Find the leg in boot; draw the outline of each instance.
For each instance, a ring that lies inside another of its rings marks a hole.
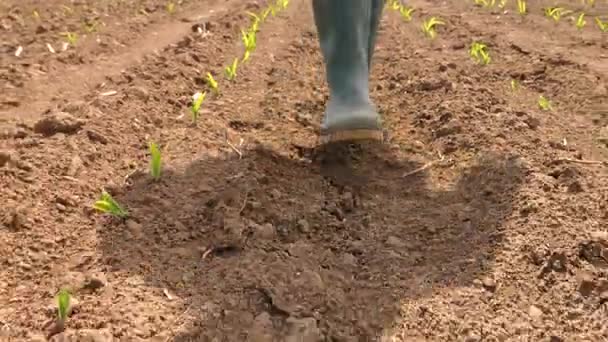
[[[340,140],[369,139],[377,140],[382,139],[382,125],[376,109],[369,96],[369,75],[378,27],[383,7],[383,0],[313,0],[314,16],[326,70],[327,79],[330,91],[330,99],[326,109],[321,129],[321,142],[328,142]]]

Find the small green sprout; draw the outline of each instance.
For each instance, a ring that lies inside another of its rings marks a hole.
[[[161,157],[161,153],[157,145],[153,142],[149,142],[149,150],[151,157],[150,165],[150,169],[151,175],[154,180],[159,180],[161,175],[162,164]]]
[[[546,111],[552,109],[552,105],[550,101],[544,97],[545,96],[540,95],[538,100],[538,104],[541,109]]]
[[[98,30],[99,22],[95,21],[87,21],[86,23],[85,21],[84,27],[85,31],[90,34]]]
[[[193,95],[192,100],[193,98],[193,103],[191,107],[192,121],[194,123],[196,123],[198,119],[200,111],[201,106],[206,96],[206,92],[198,92]]]
[[[608,32],[608,20],[604,21],[602,21],[599,17],[595,17],[595,20],[597,25],[602,32]]]
[[[61,33],[66,37],[67,42],[72,46],[76,46],[76,44],[78,40],[78,35],[77,33],[69,32],[65,32]]]
[[[225,74],[227,79],[231,81],[234,80],[237,74],[238,58],[235,58],[232,64],[231,65],[226,67],[225,70]]]
[[[487,46],[485,44],[477,42],[473,42],[473,43],[469,51],[470,56],[478,62],[479,64],[486,65],[490,63],[491,59],[487,50]]]
[[[64,5],[62,5],[61,8],[63,9],[64,13],[64,15],[68,16],[74,13],[73,9],[71,7]]]
[[[586,24],[586,20],[584,19],[585,15],[585,13],[580,13],[576,20],[575,24],[577,28],[577,29],[582,30],[583,28]]]
[[[247,12],[252,18],[252,22],[251,26],[250,31],[258,32],[259,30],[259,23],[261,22],[261,18],[256,14],[251,12]]]
[[[475,0],[475,4],[479,6],[488,7],[493,7],[495,4],[495,0]]]
[[[389,9],[394,10],[399,10],[401,6],[399,0],[387,0],[386,3]]]
[[[63,323],[67,320],[69,308],[70,306],[71,296],[69,292],[65,289],[61,289],[58,294],[56,299],[57,301],[58,316],[58,320],[62,323]]]
[[[515,90],[519,89],[519,84],[517,80],[513,79],[510,82],[511,90],[513,91],[517,91]]]
[[[504,9],[506,7],[507,1],[508,0],[500,0],[498,7],[502,9]]]
[[[445,25],[445,23],[435,17],[431,17],[430,19],[424,21],[422,25],[422,29],[425,34],[431,39],[435,38],[437,34],[435,28],[435,26],[441,25]]]
[[[271,13],[272,9],[272,5],[268,5],[270,6],[268,7],[262,11],[262,13],[261,17],[262,21],[265,21],[269,14]]]
[[[175,13],[175,3],[173,1],[169,1],[166,6],[166,8],[167,12],[171,15]]]
[[[41,17],[40,16],[39,12],[37,10],[33,10],[32,15],[33,16],[35,20],[39,21]]]
[[[251,53],[256,49],[256,32],[251,30],[247,31],[241,30],[242,36],[242,40],[245,46],[245,51],[242,62],[246,62],[249,58]]]
[[[399,11],[403,20],[407,22],[411,21],[412,19],[412,13],[414,12],[414,8],[405,6],[401,6],[399,9]]]
[[[276,0],[276,4],[279,9],[282,10],[286,9],[289,3],[289,0]]]
[[[570,13],[570,11],[563,9],[565,8],[557,7],[548,7],[550,8],[545,8],[544,12],[546,17],[551,18],[556,22],[560,20],[563,15]]]
[[[214,78],[211,73],[208,72],[207,75],[206,81],[209,86],[213,91],[216,95],[219,94],[219,87],[218,83]]]
[[[128,211],[115,201],[110,194],[103,190],[101,196],[100,200],[96,201],[93,206],[96,209],[104,213],[108,213],[116,217],[123,218],[128,217]]]
[[[523,15],[527,14],[527,7],[526,0],[517,0],[517,3],[518,13],[523,16]]]

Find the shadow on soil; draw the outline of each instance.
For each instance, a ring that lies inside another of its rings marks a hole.
[[[100,230],[104,260],[114,270],[126,271],[145,279],[147,285],[167,290],[189,303],[175,328],[183,324],[174,341],[257,341],[286,340],[308,334],[313,342],[317,333],[329,340],[374,340],[399,317],[400,303],[430,295],[440,287],[467,286],[492,268],[495,251],[500,248],[502,236],[501,220],[511,213],[513,197],[523,179],[523,170],[517,161],[500,156],[488,156],[471,165],[448,189],[434,189],[425,171],[404,179],[401,175],[420,166],[398,158],[383,147],[357,146],[335,147],[340,152],[294,151],[295,156],[285,157],[262,147],[246,151],[243,157],[203,158],[194,162],[182,173],[165,171],[161,182],[153,184],[145,174],[133,180],[131,185],[118,191],[117,197],[131,209],[134,223],[112,223]]]

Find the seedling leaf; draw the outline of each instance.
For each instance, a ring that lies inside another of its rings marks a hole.
[[[149,149],[151,157],[150,166],[150,171],[152,176],[154,180],[156,180],[160,179],[162,166],[161,157],[161,153],[158,147],[154,142],[150,142],[149,145]]]
[[[110,194],[103,190],[100,199],[94,203],[93,208],[104,213],[108,213],[116,217],[123,218],[128,217],[128,211],[123,208],[120,204],[114,200]]]
[[[58,319],[62,322],[64,322],[67,320],[68,312],[70,304],[71,296],[69,292],[65,289],[61,289],[63,290],[60,290],[57,296]]]

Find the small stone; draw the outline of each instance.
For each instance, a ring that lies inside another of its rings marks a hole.
[[[84,121],[76,118],[70,114],[63,112],[58,112],[42,118],[34,126],[34,132],[47,136],[51,136],[58,133],[73,134],[79,131],[85,123]]]
[[[492,292],[496,290],[497,285],[495,281],[495,280],[490,277],[486,277],[482,280],[482,284],[485,289]]]
[[[78,174],[82,167],[83,167],[84,163],[80,157],[78,156],[74,156],[71,161],[69,166],[66,172],[66,175],[70,177],[74,177]]]
[[[126,221],[126,225],[129,230],[133,236],[134,237],[140,237],[143,235],[142,232],[142,225],[139,223],[131,219],[129,219]]]
[[[583,273],[579,278],[579,284],[578,289],[581,294],[585,297],[588,297],[592,293],[596,286],[593,275],[592,275],[588,273]]]
[[[55,205],[59,212],[65,212],[67,210],[66,206],[60,203],[56,203]]]
[[[147,89],[139,86],[133,86],[135,87],[131,87],[128,91],[128,94],[132,95],[143,101],[147,101],[149,99],[150,95]]]
[[[608,231],[595,231],[590,234],[592,240],[597,241],[601,243],[608,243]]]
[[[297,222],[297,226],[300,232],[305,233],[309,233],[310,231],[310,226],[307,220],[303,219],[299,219]]]
[[[269,239],[267,240],[273,239],[276,235],[276,230],[274,226],[270,223],[266,223],[262,225],[257,225],[255,233],[255,235],[262,239]]]
[[[342,261],[344,265],[355,267],[353,266],[357,266],[357,258],[352,254],[348,253],[344,253],[342,257]]]
[[[534,319],[538,319],[542,317],[543,315],[543,311],[539,308],[537,306],[531,305],[529,308],[529,316]]]
[[[470,333],[465,339],[464,341],[467,342],[476,342],[481,341],[481,337],[478,335],[474,333]]]

